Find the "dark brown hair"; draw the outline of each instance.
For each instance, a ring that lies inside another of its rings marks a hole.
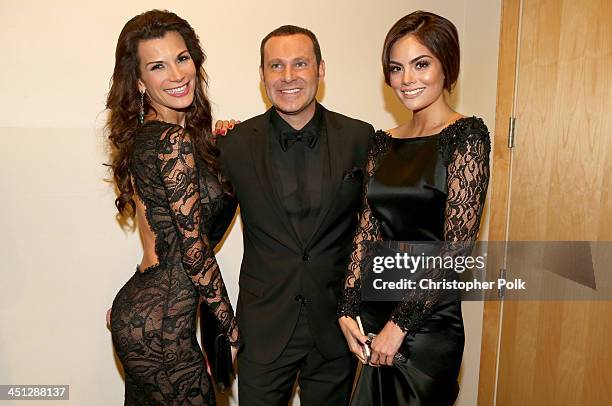
[[[196,156],[216,174],[219,174],[217,155],[212,139],[212,127],[211,106],[206,94],[207,80],[203,67],[205,56],[196,33],[188,22],[171,12],[159,10],[151,10],[134,17],[127,22],[120,33],[115,54],[115,63],[110,90],[107,97],[106,106],[110,113],[106,126],[111,149],[111,170],[118,196],[115,201],[115,205],[121,215],[126,215],[129,219],[135,215],[135,205],[133,199],[134,192],[130,176],[129,165],[133,147],[134,134],[141,125],[138,119],[140,108],[140,95],[137,82],[140,77],[138,47],[139,41],[161,38],[168,32],[177,32],[182,36],[196,69],[194,101],[186,110],[185,130],[190,136],[194,144]],[[145,97],[145,116],[152,108]]]
[[[457,30],[453,23],[441,16],[426,11],[416,11],[398,20],[390,29],[385,38],[382,55],[382,65],[386,83],[390,86],[390,53],[393,46],[398,40],[407,35],[414,35],[418,41],[428,48],[441,63],[444,74],[444,88],[450,92],[458,77],[460,64],[460,50]]]
[[[270,39],[274,37],[290,36],[291,35],[302,34],[307,36],[311,39],[317,64],[318,67],[322,60],[322,56],[320,46],[317,38],[315,34],[311,31],[305,28],[300,27],[292,25],[284,25],[277,28],[265,36],[261,42],[260,47],[260,67],[263,67],[264,59],[264,49],[266,42]]]

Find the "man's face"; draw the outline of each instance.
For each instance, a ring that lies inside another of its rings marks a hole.
[[[308,118],[315,114],[315,99],[320,79],[324,77],[325,69],[323,61],[317,66],[313,43],[309,37],[303,34],[290,35],[270,38],[264,45],[263,65],[260,69],[260,75],[265,87],[267,96],[280,114],[297,118]]]

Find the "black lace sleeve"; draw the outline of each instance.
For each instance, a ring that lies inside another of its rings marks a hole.
[[[342,295],[340,299],[337,314],[338,318],[345,316],[356,317],[360,312],[361,286],[360,282],[361,268],[364,263],[363,259],[365,255],[365,246],[364,242],[382,240],[378,221],[373,215],[370,207],[366,198],[369,180],[374,173],[380,159],[385,154],[389,147],[390,143],[390,137],[384,131],[379,131],[374,134],[372,144],[369,150],[362,197],[362,206],[358,218],[358,225],[353,240],[353,247],[350,257]]]
[[[231,184],[223,176],[221,179],[209,172],[205,172],[200,181],[201,199],[201,204],[203,208],[209,208],[204,213],[202,225],[208,236],[211,247],[215,249],[221,241],[232,222],[236,213],[238,203]]]
[[[481,119],[472,117],[460,120],[446,129],[440,138],[439,147],[447,167],[447,180],[448,194],[446,202],[444,231],[445,243],[441,253],[443,257],[456,255],[470,251],[469,244],[452,244],[457,242],[468,243],[475,241],[478,233],[483,206],[485,201],[489,178],[489,165],[490,141],[487,127]],[[428,321],[434,308],[440,298],[441,290],[427,290],[414,296],[410,295],[398,304],[392,313],[391,320],[407,333],[414,334]],[[440,280],[446,276],[446,272],[455,272],[431,268],[427,276],[433,280]]]
[[[160,138],[158,157],[159,170],[165,187],[173,221],[177,229],[180,240],[183,267],[217,319],[233,345],[239,345],[239,333],[233,310],[213,251],[204,230],[201,230],[202,206],[193,146],[189,136],[179,127],[173,127],[163,132]]]

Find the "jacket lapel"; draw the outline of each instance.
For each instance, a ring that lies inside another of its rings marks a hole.
[[[322,203],[323,209],[319,217],[313,233],[305,246],[309,247],[318,235],[335,201],[335,197],[343,179],[343,170],[346,166],[345,162],[349,149],[342,137],[342,126],[335,117],[326,110],[324,110],[326,130],[327,132],[329,156],[330,170],[330,180],[323,185],[323,192],[324,199]]]
[[[253,164],[256,173],[262,187],[261,191],[262,197],[268,200],[273,210],[273,214],[279,218],[288,232],[288,235],[292,237],[298,247],[301,246],[300,240],[285,210],[280,201],[278,191],[273,181],[274,180],[270,159],[270,152],[268,146],[268,137],[270,118],[270,109],[262,115],[260,120],[252,125],[249,145]]]

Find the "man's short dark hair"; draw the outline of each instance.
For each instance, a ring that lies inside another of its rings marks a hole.
[[[308,36],[311,40],[313,44],[313,48],[314,52],[316,58],[317,66],[321,63],[322,57],[319,43],[314,33],[308,29],[292,25],[284,25],[277,28],[265,36],[261,42],[260,49],[260,66],[263,67],[264,59],[264,48],[267,41],[271,38],[276,37],[289,36],[298,34],[302,34]]]

